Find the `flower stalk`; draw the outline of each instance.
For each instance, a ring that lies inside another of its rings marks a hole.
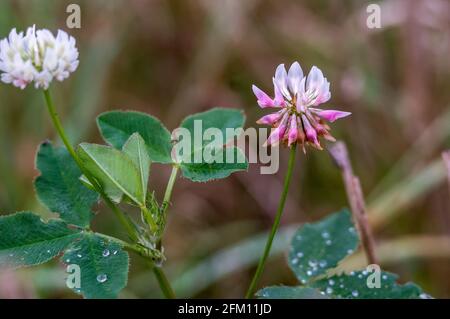
[[[97,183],[84,168],[74,149],[68,139],[61,122],[57,112],[50,94],[49,90],[44,90],[44,95],[48,111],[54,126],[58,133],[66,148],[80,169],[103,199],[108,206],[114,213],[121,223],[125,228],[130,238],[134,241],[136,241],[138,237],[134,226],[124,213],[114,204],[102,190]]]
[[[273,241],[279,227],[285,204],[293,171],[295,161],[296,151],[296,143],[291,146],[287,171],[286,173],[283,190],[280,199],[279,204],[273,225],[271,231],[267,240],[263,254],[260,259],[255,273],[246,294],[246,299],[252,298],[255,292],[257,285],[264,270],[265,265],[271,249]]]

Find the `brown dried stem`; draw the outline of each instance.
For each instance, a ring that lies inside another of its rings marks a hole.
[[[341,170],[346,191],[348,199],[355,223],[359,232],[367,260],[371,264],[377,264],[377,260],[375,252],[375,241],[370,227],[368,221],[366,211],[366,207],[361,185],[358,177],[354,175],[345,143],[341,142],[338,142],[329,148],[329,152],[335,163],[339,168]]]
[[[448,182],[449,192],[450,190],[450,150],[449,150],[442,152],[442,156],[446,167],[447,172]]]

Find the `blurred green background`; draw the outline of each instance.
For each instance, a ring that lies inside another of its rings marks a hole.
[[[375,232],[382,268],[399,273],[401,281],[414,281],[435,297],[450,297],[450,201],[445,168],[440,153],[450,147],[450,67],[449,59],[450,3],[445,0],[380,0],[382,29],[369,29],[366,25],[367,5],[375,1],[291,0],[91,0],[87,1],[21,0],[1,0],[0,5],[0,38],[6,37],[12,27],[23,30],[32,25],[53,30],[64,29],[77,38],[80,55],[80,67],[70,79],[53,85],[51,89],[72,141],[102,142],[95,125],[95,115],[110,109],[130,109],[143,111],[159,117],[171,131],[187,115],[217,106],[245,109],[248,126],[254,126],[255,120],[267,113],[260,110],[251,91],[251,83],[269,90],[276,65],[299,60],[305,72],[317,64],[331,83],[332,100],[325,106],[351,111],[352,117],[332,125],[334,135],[347,143],[355,172],[361,179],[372,224]],[[165,240],[168,274],[179,297],[242,297],[248,285],[276,209],[288,153],[282,150],[280,172],[275,175],[259,175],[259,164],[252,164],[248,173],[237,173],[227,179],[205,184],[196,184],[180,178],[175,188]],[[46,217],[52,216],[36,199],[31,181],[38,174],[34,164],[34,155],[39,143],[48,138],[58,141],[47,117],[42,94],[31,87],[21,91],[9,85],[0,84],[0,214],[7,214],[21,210],[32,210]],[[296,283],[286,264],[286,247],[293,230],[304,222],[317,220],[348,205],[340,174],[326,152],[311,151],[299,157],[280,232],[261,284]],[[17,271],[0,271],[0,298],[78,298],[64,287],[64,269],[56,262]],[[132,255],[129,282],[121,297],[162,297],[151,272],[137,256]],[[108,210],[101,207],[93,226],[95,230],[125,238],[123,231]],[[156,164],[152,170],[151,186],[161,198],[171,168]],[[78,2],[82,13],[82,29],[67,30],[66,25],[66,6]],[[341,267],[364,267],[364,256],[360,253]]]

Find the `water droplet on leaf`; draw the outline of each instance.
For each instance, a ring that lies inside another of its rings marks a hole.
[[[324,232],[321,234],[324,239],[325,237],[325,239],[330,237],[330,234],[328,232]]]
[[[97,276],[97,280],[99,283],[103,283],[107,281],[108,278],[106,274],[101,274]]]

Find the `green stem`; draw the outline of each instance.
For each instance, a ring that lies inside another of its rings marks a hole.
[[[173,189],[176,179],[178,171],[178,166],[173,166],[170,177],[168,182],[163,200],[163,202],[161,206],[161,212],[164,216],[170,203],[170,199],[172,194]]]
[[[95,189],[101,196],[107,205],[114,213],[121,223],[126,229],[130,238],[134,241],[138,240],[134,226],[124,213],[111,201],[101,188],[97,184],[96,180],[90,176],[90,175],[84,168],[74,149],[69,141],[62,125],[50,94],[49,90],[43,90],[47,107],[49,113],[53,123],[61,139],[66,147],[68,151],[75,161],[80,169]]]
[[[291,148],[287,171],[285,177],[284,186],[279,203],[275,219],[270,233],[265,246],[264,252],[262,256],[259,261],[257,268],[250,285],[246,294],[246,299],[252,298],[255,292],[257,285],[264,270],[265,264],[270,252],[272,244],[280,223],[288,192],[289,188],[290,181],[292,176],[295,160],[296,150],[296,143]]]
[[[176,179],[178,171],[178,166],[173,166],[166,189],[160,211],[163,222],[160,226],[163,230],[165,227],[166,215],[168,207],[169,206],[172,193]],[[177,298],[175,294],[172,287],[163,270],[160,266],[155,265],[153,268],[153,271],[164,294],[166,298],[171,299]],[[161,249],[162,244],[160,239],[157,243],[157,249]]]
[[[126,242],[118,238],[101,233],[94,232],[94,234],[105,239],[116,243],[128,250],[132,251],[144,257],[142,251],[142,249],[137,245]]]
[[[159,267],[155,265],[154,264],[153,269],[154,274],[157,279],[162,291],[164,295],[167,299],[175,299],[176,297],[174,292],[162,268]]]
[[[179,168],[178,166],[174,165],[172,168],[171,174],[168,182],[166,188],[162,204],[161,204],[159,212],[159,218],[158,222],[160,231],[161,232],[157,235],[161,238],[164,230],[167,218],[167,211],[170,204],[170,201],[173,189],[176,179]],[[158,250],[161,246],[161,239],[157,244],[157,245]]]

